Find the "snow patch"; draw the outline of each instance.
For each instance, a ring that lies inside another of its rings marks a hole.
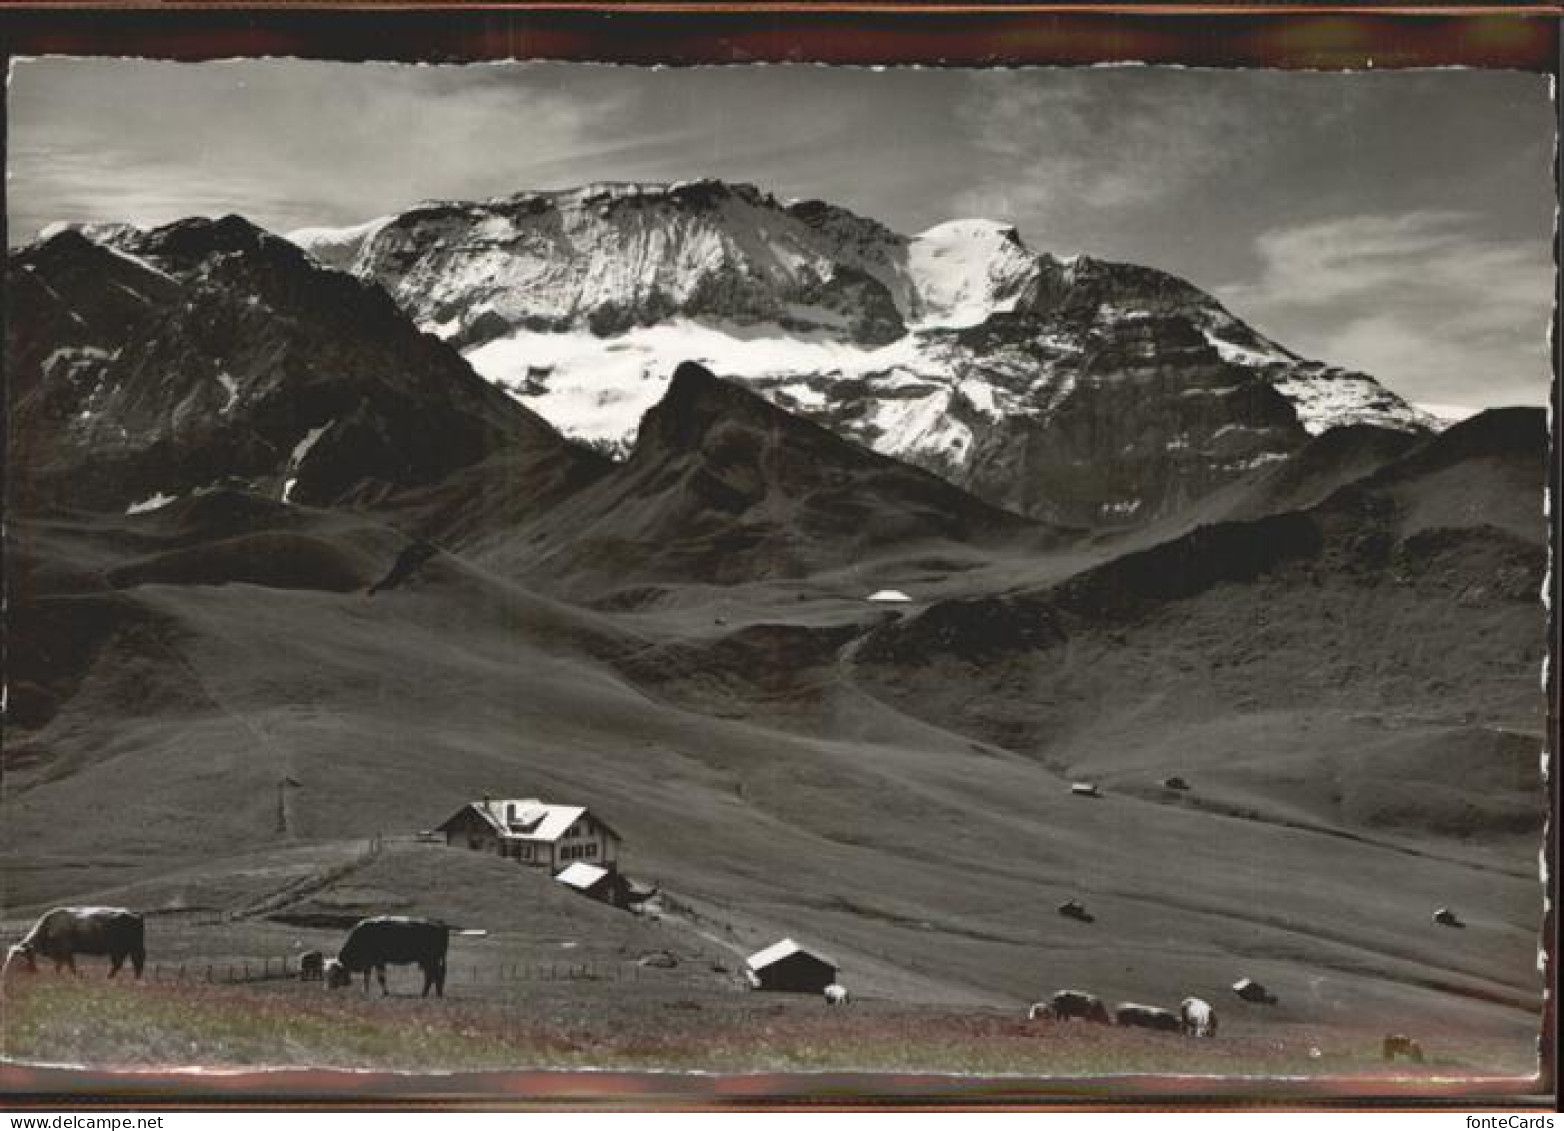
[[[1313,436],[1335,427],[1354,424],[1365,424],[1402,431],[1414,431],[1435,426],[1435,418],[1401,401],[1382,386],[1366,376],[1337,371],[1320,374],[1293,375],[1273,382],[1273,387],[1291,402],[1301,424]]]
[[[1468,419],[1482,410],[1474,406],[1424,402],[1414,402],[1412,407],[1434,419],[1435,427],[1441,429]]]
[[[159,492],[140,502],[131,504],[125,511],[125,515],[137,515],[158,510],[176,501],[179,496],[167,495]]]
[[[285,238],[325,265],[342,268],[349,266],[367,242],[396,217],[382,216],[348,227],[309,227],[297,229],[286,234]]]
[[[880,452],[901,458],[915,454],[946,459],[957,465],[964,463],[971,452],[974,440],[973,432],[950,413],[951,392],[947,389],[937,389],[922,397],[902,397],[872,402],[866,421],[875,433],[874,449]]]
[[[335,424],[335,420],[309,430],[305,435],[295,446],[292,451],[288,467],[295,470],[301,466],[308,453],[323,435]]]
[[[918,328],[961,328],[979,325],[994,313],[1013,311],[1025,284],[1036,276],[1040,262],[1023,247],[1013,226],[982,220],[955,220],[933,227],[911,240],[907,249],[907,270],[918,307],[914,324]]]
[[[1128,517],[1137,514],[1143,505],[1143,500],[1139,498],[1102,504],[1101,508],[1102,514],[1118,517]]]
[[[135,266],[139,269],[150,273],[161,278],[166,281],[177,285],[177,279],[153,265],[145,259],[128,253],[107,243],[99,243],[99,246],[114,256]],[[131,293],[146,300],[144,296],[128,287],[121,287]]]
[[[298,481],[297,477],[285,479],[281,494],[281,501],[284,503],[291,503],[291,493]]]
[[[220,413],[225,414],[231,410],[237,401],[239,393],[238,381],[226,372],[220,372],[217,376],[218,381],[224,389],[227,395],[227,400],[221,408]]]

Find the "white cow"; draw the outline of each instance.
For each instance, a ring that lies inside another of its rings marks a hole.
[[[1180,1007],[1180,1013],[1184,1034],[1197,1037],[1215,1037],[1217,1032],[1217,1018],[1215,1010],[1207,1001],[1194,997],[1190,997],[1183,1000]]]
[[[848,1004],[850,1000],[849,993],[845,987],[837,983],[831,983],[824,988],[823,994],[826,1004],[834,1006]]]

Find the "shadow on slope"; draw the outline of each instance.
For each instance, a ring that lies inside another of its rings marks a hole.
[[[857,651],[858,676],[873,693],[921,718],[1044,760],[1064,772],[1124,776],[1133,790],[1171,802],[1181,800],[1153,783],[1193,765],[1236,813],[1475,837],[1534,830],[1540,817],[1536,754],[1544,721],[1537,682],[1545,647],[1544,616],[1538,600],[1546,556],[1540,511],[1545,435],[1540,410],[1486,413],[1431,440],[1307,511],[1209,526],[1083,572],[1049,589],[937,603],[913,618],[877,629]]]
[[[726,585],[763,578],[799,577],[861,559],[891,546],[1031,539],[1039,545],[1060,540],[1060,532],[993,508],[926,472],[873,453],[787,412],[689,362],[679,366],[663,400],[646,414],[631,458],[510,540],[490,548],[483,557],[498,567],[585,596],[609,586],[655,581],[703,582]]]

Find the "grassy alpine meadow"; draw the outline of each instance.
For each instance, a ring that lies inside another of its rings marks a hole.
[[[239,986],[184,982],[153,983],[47,976],[10,978],[4,992],[3,1052],[10,1062],[143,1069],[312,1067],[410,1072],[470,1072],[544,1069],[750,1073],[844,1072],[1044,1077],[1205,1074],[1248,1077],[1389,1078],[1428,1081],[1531,1074],[1535,1066],[1506,1055],[1507,1045],[1481,1049],[1429,1034],[1426,1064],[1385,1063],[1372,1033],[1307,1026],[1239,1027],[1212,1040],[1075,1023],[1035,1022],[999,1010],[920,1006],[869,1000],[833,1009],[813,995],[763,994],[687,987],[580,983],[461,988],[447,999],[420,998],[393,974],[393,994],[324,991],[319,985],[280,981]]]

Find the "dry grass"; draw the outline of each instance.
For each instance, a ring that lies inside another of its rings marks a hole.
[[[681,988],[539,985],[512,988],[506,1000],[384,998],[285,983],[260,986],[165,985],[40,977],[14,979],[5,987],[4,1056],[22,1062],[149,1068],[319,1067],[400,1071],[471,1071],[537,1069],[699,1070],[723,1073],[850,1072],[1049,1076],[1191,1073],[1252,1076],[1451,1076],[1525,1073],[1532,1066],[1505,1062],[1502,1051],[1463,1048],[1458,1055],[1434,1045],[1428,1064],[1386,1066],[1368,1034],[1289,1025],[1269,1034],[1244,1033],[1211,1041],[1077,1024],[1033,1023],[994,1011],[962,1011],[867,1002],[832,1010],[812,996],[711,993]]]

